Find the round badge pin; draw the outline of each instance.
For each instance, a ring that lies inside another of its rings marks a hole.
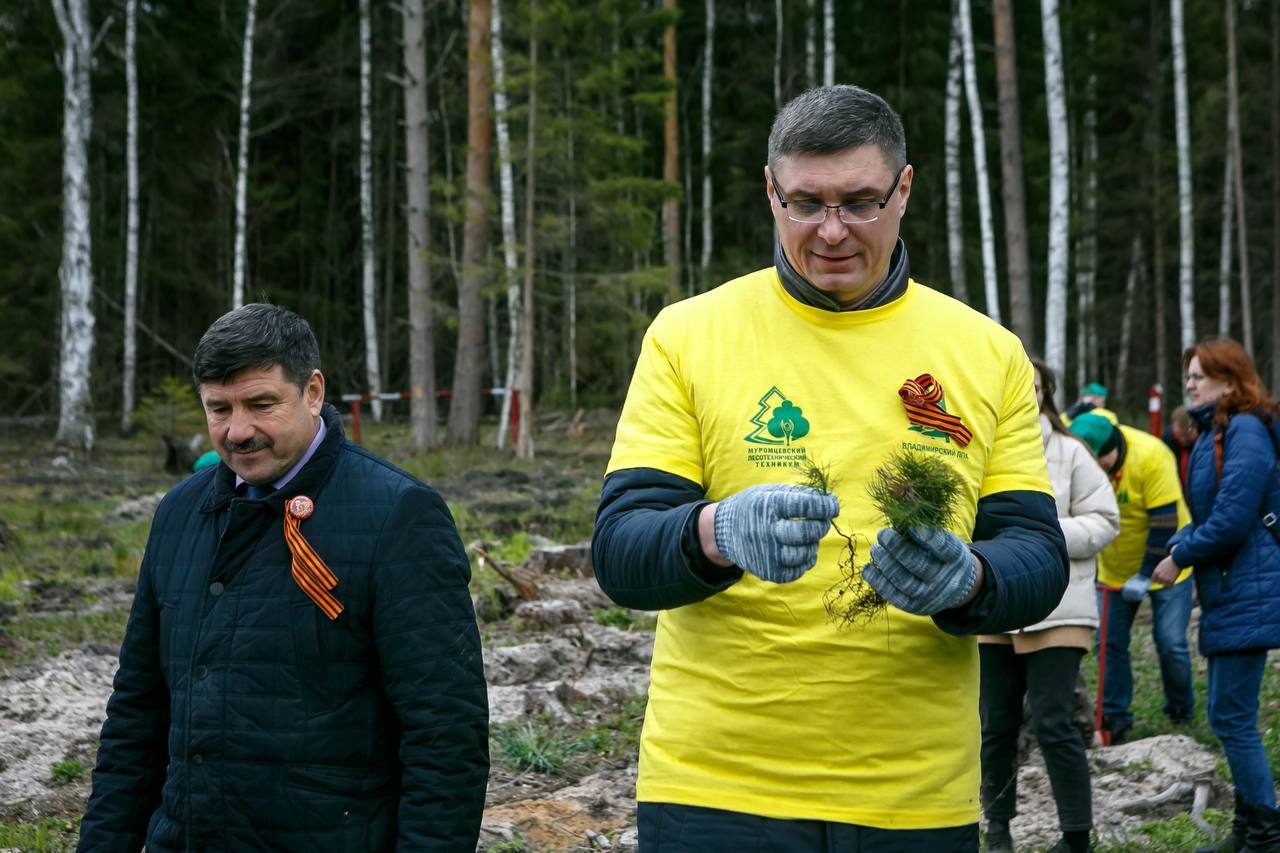
[[[287,508],[290,515],[299,520],[304,520],[310,517],[314,511],[314,503],[309,497],[300,495],[291,499],[288,503]]]

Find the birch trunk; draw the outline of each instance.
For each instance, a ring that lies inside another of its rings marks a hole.
[[[824,0],[823,21],[824,42],[823,65],[823,84],[828,87],[835,83],[835,25],[834,0]]]
[[[775,0],[775,46],[773,76],[775,110],[782,107],[782,67],[784,36],[784,0]]]
[[[806,0],[806,29],[805,52],[806,87],[811,88],[817,85],[816,62],[816,19],[815,0]]]
[[[1050,177],[1049,223],[1044,357],[1048,366],[1060,376],[1066,375],[1067,270],[1069,243],[1069,137],[1062,60],[1062,47],[1059,29],[1057,0],[1041,0],[1049,139]],[[1061,406],[1064,389],[1060,384],[1055,400]]]
[[[944,135],[945,185],[949,264],[953,294],[958,299],[968,304],[970,300],[967,286],[963,221],[962,136],[961,123],[963,72],[962,40],[958,6],[952,17],[944,114]]]
[[[235,228],[233,266],[233,283],[232,306],[239,309],[244,303],[247,273],[246,248],[246,210],[248,155],[254,33],[256,18],[256,0],[248,0],[242,52],[242,70],[239,109],[239,128],[235,198]]]
[[[1170,0],[1176,142],[1178,166],[1180,242],[1179,257],[1179,302],[1182,349],[1191,346],[1196,342],[1194,308],[1194,238],[1192,174],[1190,148],[1190,122],[1188,102],[1182,0]]]
[[[1235,0],[1225,0],[1225,20],[1228,62],[1228,76],[1229,132],[1234,164],[1233,174],[1236,214],[1237,253],[1239,258],[1240,304],[1242,324],[1241,342],[1250,357],[1254,355],[1251,301],[1251,291],[1245,191],[1243,177],[1243,155],[1239,123],[1239,99],[1236,50]]]
[[[996,261],[983,115],[978,90],[969,0],[958,0],[958,9],[964,72],[963,76],[970,121],[979,212],[984,285],[988,315],[997,322],[1001,322]]]
[[[1224,155],[1223,194],[1223,203],[1221,215],[1219,280],[1219,312],[1218,335],[1222,337],[1230,337],[1232,304],[1231,291],[1231,272],[1233,263],[1234,215],[1234,159],[1230,125],[1235,119],[1234,110],[1228,109],[1228,138]]]
[[[668,183],[668,193],[680,184],[679,161],[677,54],[677,35],[674,20],[666,26],[664,33],[663,75],[670,88],[665,101],[664,144],[664,180]],[[673,192],[664,203],[665,257],[668,278],[667,289],[667,302],[674,302],[681,297],[681,261],[679,200]],[[674,14],[677,9],[677,0],[663,0],[663,9]]]
[[[570,407],[576,407],[578,371],[576,348],[577,342],[577,294],[576,279],[577,257],[576,175],[575,136],[573,122],[567,124],[567,140],[566,149],[568,169],[568,250],[565,254],[566,276],[567,352]],[[566,63],[564,91],[566,116],[573,116],[571,74]]]
[[[1126,280],[1124,306],[1122,318],[1116,379],[1116,387],[1121,394],[1128,387],[1130,370],[1133,320],[1136,312],[1137,283],[1141,273],[1143,263],[1141,238],[1136,232],[1131,243],[1130,267]]]
[[[999,112],[1000,141],[1008,294],[1012,329],[1022,341],[1027,352],[1036,352],[1035,331],[1026,234],[1026,221],[1014,25],[1012,0],[994,0],[992,10],[994,29],[997,93]]]
[[[372,91],[371,28],[369,0],[360,0],[360,165],[362,244],[362,307],[364,331],[367,392],[375,397],[369,406],[374,423],[381,422],[382,404],[378,398],[382,391],[379,358],[376,301],[377,292],[376,283],[372,157],[372,128],[371,111]]]
[[[433,314],[430,257],[429,131],[426,54],[426,20],[423,0],[402,0],[406,174],[406,208],[409,342],[411,446],[415,452],[427,449],[438,443],[433,332]]]
[[[501,225],[504,263],[507,280],[508,341],[504,386],[507,390],[502,400],[496,445],[502,449],[506,443],[514,388],[520,375],[522,309],[521,304],[521,286],[518,278],[513,167],[508,117],[509,106],[505,84],[505,61],[500,0],[493,0],[491,23],[491,56],[493,71],[494,120],[498,145]]]
[[[92,122],[90,78],[91,38],[87,0],[51,0],[64,43],[60,63],[64,83],[63,140],[63,244],[59,274],[62,302],[60,333],[59,390],[59,419],[54,444],[74,450],[91,451],[95,440],[90,381],[95,321],[91,303],[93,290],[90,211],[89,144]]]
[[[706,20],[706,37],[704,55],[702,90],[702,238],[700,266],[704,289],[709,286],[708,277],[713,248],[712,205],[713,195],[713,183],[711,166],[712,146],[712,102],[714,59],[714,42],[716,18],[715,0],[705,0]]]
[[[535,229],[537,110],[538,38],[537,28],[538,0],[530,0],[530,31],[525,203],[525,259],[523,289],[523,334],[521,340],[519,428],[516,444],[516,455],[518,459],[533,460],[535,453],[533,438],[533,361],[534,300],[533,277],[536,256]]]
[[[1097,266],[1097,154],[1096,111],[1093,105],[1096,92],[1096,75],[1091,74],[1086,87],[1087,105],[1083,125],[1082,180],[1080,192],[1080,205],[1083,210],[1082,232],[1079,237],[1075,280],[1077,301],[1076,346],[1076,387],[1081,388],[1091,380],[1095,350],[1092,332],[1095,321],[1094,312]]]
[[[138,221],[137,104],[136,33],[137,0],[126,0],[125,68],[126,72],[126,244],[125,257],[123,353],[121,432],[128,433],[131,429],[131,423],[135,407],[137,346]]]
[[[468,139],[466,171],[467,193],[462,264],[463,275],[458,288],[458,334],[451,402],[446,440],[451,447],[478,444],[484,338],[483,293],[485,283],[491,189],[492,131],[491,110],[490,27],[491,8],[489,0],[470,0],[468,27]]]

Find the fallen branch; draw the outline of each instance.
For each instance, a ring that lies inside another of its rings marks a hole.
[[[490,564],[497,573],[511,584],[521,598],[527,601],[537,600],[541,598],[541,592],[536,582],[527,576],[517,567],[509,566],[489,553],[479,542],[474,542],[468,546],[468,550]]]
[[[1170,802],[1183,799],[1192,794],[1196,786],[1189,782],[1182,781],[1174,783],[1160,793],[1148,798],[1140,798],[1120,804],[1117,809],[1125,812],[1146,811]]]
[[[1210,837],[1215,836],[1215,829],[1203,818],[1203,813],[1208,804],[1212,789],[1212,784],[1206,780],[1196,781],[1192,808],[1190,814],[1194,824]]]

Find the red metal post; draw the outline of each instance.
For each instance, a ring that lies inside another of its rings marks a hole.
[[[361,423],[360,419],[361,405],[361,401],[358,399],[352,401],[351,405],[352,425],[352,440],[357,445],[361,444]]]
[[[1163,393],[1162,387],[1158,382],[1150,386],[1148,403],[1149,417],[1149,433],[1158,436],[1162,435]]]

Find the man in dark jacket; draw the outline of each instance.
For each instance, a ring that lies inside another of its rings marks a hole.
[[[979,749],[977,633],[994,633],[1036,623],[1056,607],[1067,584],[1067,554],[1046,469],[1030,364],[1018,338],[974,310],[910,278],[905,245],[898,235],[913,180],[900,118],[881,98],[855,86],[829,86],[804,93],[784,107],[773,124],[763,186],[779,237],[774,265],[663,309],[645,336],[603,486],[593,542],[596,575],[606,593],[627,607],[659,610],[637,790],[640,849],[664,853],[724,850],[976,852],[978,845]],[[942,463],[963,483],[949,522],[893,532],[866,495],[878,466],[903,453]],[[863,619],[846,604],[868,585],[889,603]],[[800,487],[807,471],[831,491]]]
[[[256,303],[230,312],[211,325],[195,350],[194,373],[220,464],[195,474],[166,495],[155,514],[103,730],[79,848],[84,851],[257,850],[475,850],[488,776],[487,704],[478,633],[468,588],[469,567],[451,515],[437,492],[345,439],[338,411],[326,404],[317,343],[306,321],[285,309]]]

